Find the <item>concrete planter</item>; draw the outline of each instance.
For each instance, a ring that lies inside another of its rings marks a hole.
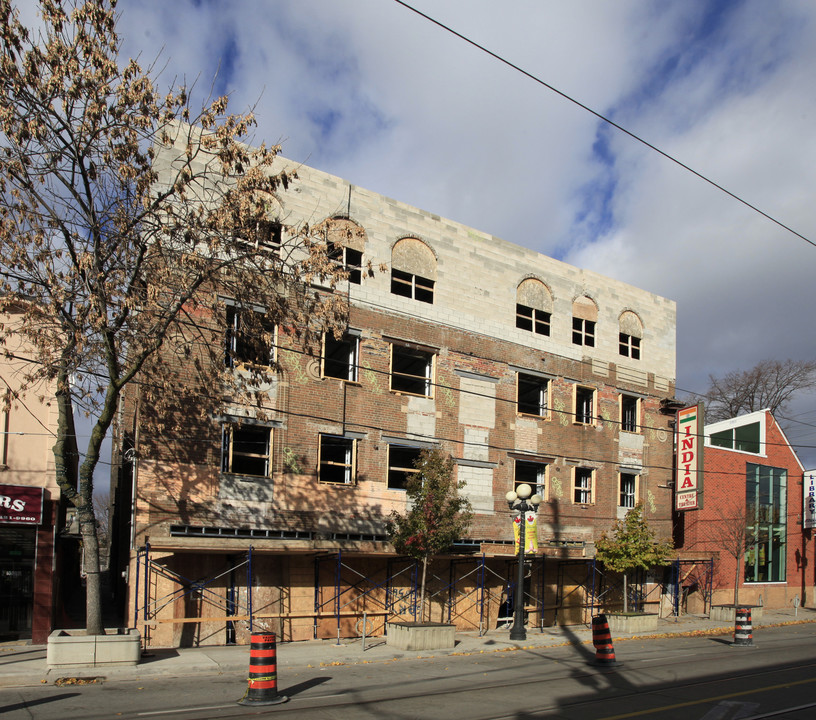
[[[718,605],[711,607],[709,616],[711,620],[734,623],[736,619],[736,613],[734,605]],[[746,604],[740,604],[739,608],[746,608],[750,609],[752,622],[763,619],[763,606],[753,606]]]
[[[132,666],[138,664],[141,654],[140,632],[136,629],[107,629],[105,635],[88,636],[84,630],[56,630],[51,633],[47,642],[47,664],[49,669],[92,667]]]
[[[387,645],[401,650],[427,650],[450,649],[455,648],[455,626],[451,624],[435,623],[404,622],[404,623],[387,623]]]
[[[657,631],[658,626],[658,614],[636,613],[606,613],[609,628],[611,632],[620,632],[627,633]]]

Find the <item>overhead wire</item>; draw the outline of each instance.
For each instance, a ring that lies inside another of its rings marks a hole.
[[[695,176],[795,236],[816,248],[816,243],[776,218],[680,160],[608,117],[509,60],[414,7],[403,0],[393,0],[398,4],[502,63],[573,104]]]

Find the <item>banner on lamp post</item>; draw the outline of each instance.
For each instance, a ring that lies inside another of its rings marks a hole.
[[[513,520],[514,540],[515,554],[519,554],[520,536],[520,526],[522,515],[524,515],[525,521],[525,553],[535,553],[538,551],[537,528],[537,514],[533,511],[528,511],[524,513],[518,513]]]

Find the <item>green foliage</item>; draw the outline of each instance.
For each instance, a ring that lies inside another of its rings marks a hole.
[[[643,505],[639,504],[627,512],[624,520],[618,520],[613,527],[613,537],[609,537],[605,532],[596,544],[596,557],[609,569],[623,573],[636,568],[648,569],[654,566],[667,564],[668,560],[674,549],[671,541],[665,542],[655,540],[654,535],[643,515]]]
[[[393,510],[387,523],[389,537],[396,550],[417,560],[426,560],[445,551],[468,530],[472,519],[472,512],[469,500],[460,496],[458,491],[464,486],[464,482],[456,483],[453,478],[454,463],[452,459],[438,450],[429,450],[422,453],[416,464],[417,471],[407,483],[408,510],[403,515]]]

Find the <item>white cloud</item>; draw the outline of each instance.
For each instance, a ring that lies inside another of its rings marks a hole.
[[[703,391],[708,375],[749,367],[762,358],[812,357],[814,328],[808,293],[816,249],[552,92],[401,6],[379,0],[297,0],[222,2],[211,0],[119,0],[126,53],[151,58],[162,47],[167,77],[198,78],[201,92],[220,63],[219,89],[230,91],[235,111],[257,102],[258,140],[283,141],[285,154],[363,186],[516,242],[652,290],[678,301],[678,386]],[[492,0],[415,0],[416,7],[615,121],[799,231],[815,236],[816,98],[811,88],[816,49],[816,6],[800,1],[659,3],[646,0],[567,2],[530,0],[499,4]],[[816,428],[797,427],[802,443],[816,445]],[[796,407],[807,421],[808,407]]]

